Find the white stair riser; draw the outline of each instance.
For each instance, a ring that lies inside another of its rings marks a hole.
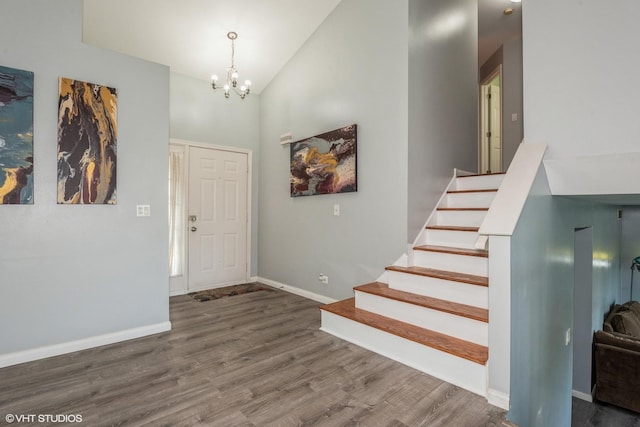
[[[488,324],[480,321],[395,300],[356,290],[355,295],[356,307],[365,310],[423,328],[428,329],[454,337],[488,347]]]
[[[488,211],[482,211],[437,211],[433,218],[435,221],[430,225],[453,226],[458,226],[479,227],[482,223]]]
[[[488,287],[423,276],[412,274],[393,271],[388,271],[388,284],[390,288],[398,290],[455,302],[487,309],[488,307]]]
[[[412,259],[415,266],[462,273],[488,277],[488,258],[445,253],[418,250],[414,250]]]
[[[426,229],[426,244],[429,245],[445,246],[450,247],[470,249],[474,249],[476,241],[479,235],[477,232],[442,230]]]
[[[445,198],[443,207],[456,208],[486,208],[490,207],[492,201],[495,196],[496,192],[472,192],[468,193],[449,193]]]
[[[482,396],[486,397],[487,377],[486,366],[425,346],[328,312],[321,310],[322,330],[335,336],[399,362],[430,375]]]
[[[456,179],[455,184],[455,190],[469,190],[492,189],[498,189],[503,180],[505,175],[503,173],[498,175],[487,175],[467,177],[461,177]]]

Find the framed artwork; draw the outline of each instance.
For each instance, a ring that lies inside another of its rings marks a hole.
[[[101,85],[65,78],[59,78],[57,182],[58,204],[116,204],[117,126],[117,94],[116,89]]]
[[[290,189],[291,197],[352,192],[357,191],[357,124],[348,126],[298,141],[290,144]]]
[[[0,204],[34,204],[33,166],[33,89],[34,77],[33,72],[0,66]]]

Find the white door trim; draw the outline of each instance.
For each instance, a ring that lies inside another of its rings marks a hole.
[[[252,262],[251,255],[252,251],[251,247],[252,225],[252,154],[252,150],[236,147],[223,146],[215,144],[170,138],[170,144],[184,146],[185,148],[185,163],[187,168],[189,167],[189,148],[194,147],[239,153],[247,155],[247,212],[246,261],[247,259],[245,275],[247,282],[251,276],[250,272]],[[184,273],[185,279],[185,287],[183,291],[170,293],[170,296],[181,295],[191,292],[188,288],[189,273],[188,269],[189,249],[186,238],[185,241],[185,269]],[[188,222],[188,215],[185,215],[184,228],[185,233],[187,232]],[[185,183],[187,190],[189,187],[189,174],[187,169],[186,176]],[[186,194],[186,203],[188,207],[188,191]]]
[[[503,79],[502,64],[498,64],[485,78],[481,80],[478,86],[478,168],[478,173],[483,173],[487,172],[483,168],[483,142],[486,133],[484,121],[485,117],[485,103],[483,95],[483,87],[487,85],[497,76],[500,78],[500,95],[499,100],[501,115],[500,120],[501,134],[501,138],[503,138],[504,132],[504,126],[503,119],[504,115],[503,110],[503,93],[502,89],[503,83]],[[501,158],[501,172],[505,170],[503,159],[503,145],[501,140],[500,156]],[[490,163],[489,159],[487,157],[487,165]]]

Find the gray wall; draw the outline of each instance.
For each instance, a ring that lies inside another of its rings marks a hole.
[[[210,82],[196,79],[176,73],[170,73],[170,133],[172,138],[204,143],[247,149],[252,151],[252,177],[251,276],[257,275],[258,235],[257,226],[258,222],[259,176],[259,115],[260,95],[251,94],[243,100],[234,96],[226,99],[221,91],[213,91]]]
[[[452,176],[453,168],[477,171],[477,116],[478,112],[477,35],[477,2],[473,0],[409,0],[409,121],[408,172],[408,215],[407,242],[413,242]]]
[[[565,331],[572,327],[574,307],[574,233],[576,228],[593,227],[593,279],[590,328],[600,328],[604,314],[612,303],[619,298],[620,223],[616,217],[616,207],[572,198],[551,196],[544,170],[541,166],[512,239],[512,264],[511,397],[511,408],[508,418],[521,426],[569,426],[571,413],[572,367],[572,346],[565,346]]]
[[[523,3],[524,95],[525,141],[546,143],[550,146],[546,158],[556,158],[615,153],[637,152],[640,138],[640,123],[638,116],[640,93],[640,56],[637,42],[640,38],[640,27],[637,23],[640,12],[640,3],[636,0],[618,0],[612,8],[610,2],[575,0],[537,0]]]
[[[633,277],[633,298],[631,298],[630,290],[631,272],[630,267],[634,258],[640,256],[640,206],[630,206],[623,209],[622,230],[622,243],[620,268],[621,274],[621,289],[620,302],[624,302],[630,300],[640,300],[640,272],[634,270]]]
[[[3,0],[0,16],[0,65],[33,71],[35,75],[34,100],[34,117],[35,205],[0,206],[0,295],[0,354],[4,354],[72,341],[125,330],[168,322],[167,211],[167,147],[169,136],[169,70],[165,67],[81,44],[82,0]],[[118,203],[113,206],[56,205],[57,118],[58,78],[62,76],[115,87],[118,91]],[[136,204],[150,204],[152,217],[136,218]]]
[[[522,38],[517,38],[504,43],[480,68],[480,82],[484,81],[498,66],[502,65],[501,95],[502,99],[502,144],[503,148],[502,159],[503,171],[507,170],[523,138],[523,88],[522,65]],[[512,120],[512,113],[517,114],[517,121]]]
[[[502,107],[503,119],[502,123],[503,153],[503,170],[507,170],[520,144],[523,140],[524,133],[523,126],[524,121],[523,112],[522,42],[521,38],[508,41],[503,44],[503,70],[502,91],[503,103]],[[517,120],[513,122],[512,117],[513,113],[517,114]]]
[[[262,93],[260,108],[260,201],[258,271],[260,276],[334,298],[351,297],[352,286],[373,280],[405,250],[407,215],[407,38],[408,12],[406,3],[380,0],[343,0]],[[295,141],[353,123],[358,124],[358,192],[291,198],[289,194],[289,147],[279,145],[279,135],[292,131]],[[329,276],[329,285],[322,285],[316,279],[321,272]],[[341,204],[341,216],[333,216],[333,204]]]

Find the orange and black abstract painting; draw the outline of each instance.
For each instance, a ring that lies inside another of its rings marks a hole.
[[[354,124],[292,143],[290,149],[290,187],[291,197],[325,194],[352,192],[357,191],[357,125]]]
[[[0,66],[0,205],[19,204],[33,204],[34,187],[33,182],[33,90],[34,76],[32,72]]]
[[[59,84],[58,125],[58,204],[116,204],[117,119],[117,96],[116,89],[105,86],[60,77]]]

